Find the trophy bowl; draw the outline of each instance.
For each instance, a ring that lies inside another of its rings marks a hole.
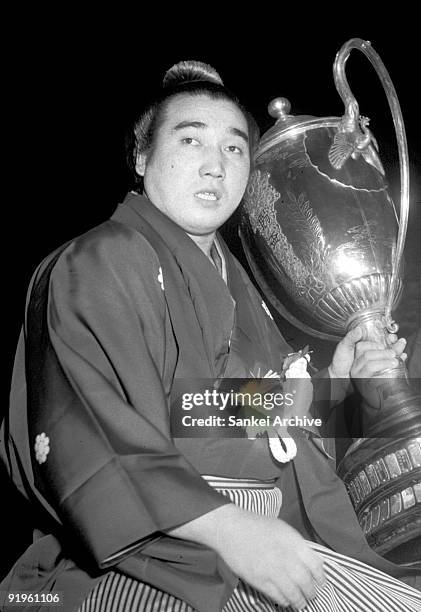
[[[389,334],[399,329],[391,315],[402,291],[401,269],[409,206],[409,167],[405,134],[400,108],[392,82],[381,60],[369,43],[360,39],[353,39],[344,44],[336,57],[334,68],[335,84],[346,108],[343,117],[292,116],[289,101],[278,97],[269,104],[269,112],[277,121],[261,139],[254,161],[254,167],[245,195],[240,225],[240,236],[249,265],[260,287],[274,307],[293,325],[320,338],[338,340],[354,326],[359,325],[363,331],[363,338],[377,342],[382,347],[389,347]],[[410,385],[404,363],[400,361],[397,367],[380,373],[368,381],[379,400],[380,408],[368,424],[363,438],[351,444],[337,471],[346,485],[361,526],[370,544],[377,552],[401,563],[416,564],[421,558],[421,397]],[[359,49],[369,58],[383,84],[395,124],[401,168],[401,201],[399,218],[388,189],[375,138],[368,127],[369,119],[360,115],[358,104],[350,90],[345,75],[345,64],[352,49]]]
[[[384,312],[391,287],[393,258],[396,247],[397,226],[395,209],[380,171],[362,158],[350,159],[344,166],[336,168],[331,165],[326,154],[334,140],[341,118],[308,120],[286,115],[289,104],[281,98],[271,105],[271,114],[278,113],[277,129],[283,127],[284,131],[263,138],[245,197],[241,231],[247,251],[251,250],[258,266],[258,276],[272,288],[275,280],[282,287],[275,290],[282,295],[283,303],[290,306],[299,322],[314,326],[318,331],[343,335],[348,327],[350,318],[363,312]]]

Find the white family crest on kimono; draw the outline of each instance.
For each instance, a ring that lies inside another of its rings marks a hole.
[[[35,441],[34,448],[37,462],[40,464],[44,463],[46,461],[48,453],[50,452],[49,439],[43,431],[42,433],[37,435]]]

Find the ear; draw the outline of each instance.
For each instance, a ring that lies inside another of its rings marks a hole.
[[[143,177],[145,173],[146,167],[146,154],[144,153],[139,153],[136,160],[136,164],[135,169],[138,175],[142,176]]]

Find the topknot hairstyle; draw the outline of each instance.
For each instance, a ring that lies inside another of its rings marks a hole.
[[[155,135],[165,118],[165,113],[169,100],[173,97],[180,94],[197,95],[207,95],[211,98],[228,100],[234,103],[243,113],[249,125],[251,152],[257,143],[259,135],[257,125],[252,117],[242,106],[237,97],[226,88],[218,72],[211,66],[203,62],[191,60],[177,62],[165,74],[161,89],[153,99],[139,119],[135,122],[133,131],[129,134],[126,140],[126,148],[128,165],[133,174],[135,181],[135,188],[141,186],[142,180],[136,173],[136,165],[139,154],[144,153],[149,154],[153,147]]]
[[[181,61],[171,67],[166,73],[163,80],[163,87],[166,88],[173,87],[182,83],[202,81],[212,82],[219,85],[224,86],[223,82],[217,71],[210,65],[199,61],[191,60]]]

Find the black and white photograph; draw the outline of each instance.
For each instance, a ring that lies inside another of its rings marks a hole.
[[[210,37],[182,28],[162,43],[146,36],[154,23],[92,24],[76,19],[21,26],[7,66],[7,170],[5,278],[6,338],[0,437],[3,537],[0,558],[0,610],[83,612],[238,612],[242,611],[373,612],[421,612],[421,150],[418,75],[421,58],[418,35],[397,26],[393,35],[378,23],[331,27],[301,27],[296,16],[258,30],[217,28]]]

